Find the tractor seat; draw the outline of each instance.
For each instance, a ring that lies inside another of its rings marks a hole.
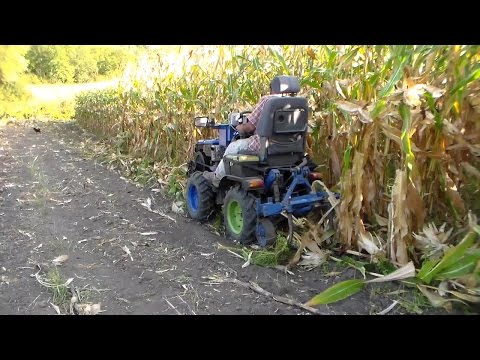
[[[228,155],[225,155],[224,158],[230,161],[236,162],[247,163],[257,163],[261,160],[260,159],[258,155],[242,154],[232,154]]]
[[[272,80],[271,85],[272,92],[282,95],[267,100],[258,121],[256,131],[260,138],[260,148],[258,155],[262,161],[271,166],[293,165],[302,159],[305,153],[305,147],[309,109],[307,99],[295,95],[300,91],[300,87],[298,78],[291,76],[278,76]]]
[[[243,155],[251,155],[258,156],[258,151],[246,150],[241,150],[237,153]]]

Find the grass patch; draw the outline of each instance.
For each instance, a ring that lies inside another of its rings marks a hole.
[[[399,305],[405,309],[409,313],[419,314],[423,314],[425,310],[433,308],[432,306],[427,298],[416,288],[409,288],[408,292],[403,293],[400,298],[396,299],[399,303]]]
[[[214,233],[220,236],[224,236],[225,232],[225,227],[223,221],[223,213],[221,212],[215,212],[214,218],[211,224],[207,225],[212,228]]]
[[[50,285],[48,288],[52,295],[52,301],[55,305],[59,306],[63,306],[69,302],[71,295],[68,287],[65,284],[67,280],[63,279],[57,268],[49,272],[46,279]]]
[[[281,265],[287,263],[295,253],[288,245],[286,236],[279,234],[272,250],[265,250],[253,251],[251,258],[251,263],[262,266],[270,266]]]
[[[376,260],[378,262],[365,264],[365,269],[370,272],[378,273],[383,275],[387,275],[395,271],[397,269],[396,268],[387,258],[383,257]]]
[[[253,264],[266,267],[270,267],[278,265],[284,265],[291,259],[295,252],[295,251],[289,248],[287,241],[287,237],[283,234],[279,234],[273,247],[262,250],[257,250],[245,247],[239,248],[220,246],[220,249],[224,249],[233,252],[246,261],[250,258],[250,263]]]

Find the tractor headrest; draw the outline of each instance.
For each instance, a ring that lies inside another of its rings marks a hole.
[[[277,76],[271,81],[270,88],[273,93],[282,94],[297,93],[300,91],[300,87],[299,82],[297,77],[291,76]]]

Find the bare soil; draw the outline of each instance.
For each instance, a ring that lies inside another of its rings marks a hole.
[[[44,123],[39,134],[27,125],[9,125],[0,128],[0,314],[54,314],[51,291],[39,283],[34,275],[45,277],[56,268],[63,279],[74,278],[70,285],[79,290],[84,290],[85,301],[101,304],[102,314],[311,314],[301,308],[287,305],[233,283],[215,283],[212,278],[227,277],[246,282],[252,281],[273,294],[286,297],[302,303],[329,286],[342,280],[361,276],[355,270],[330,264],[310,271],[295,268],[293,276],[280,270],[252,265],[242,268],[243,261],[218,248],[218,243],[231,246],[227,240],[210,232],[207,227],[170,211],[171,201],[148,189],[139,187],[83,155],[79,144],[86,134],[74,123]],[[389,291],[398,290],[398,285],[386,284],[371,287],[343,301],[318,308],[323,314],[374,314],[389,306],[399,295],[388,295]],[[147,210],[141,203],[149,197],[153,199],[152,208],[160,210],[172,217],[174,221]],[[61,255],[68,255],[68,260],[56,267],[51,260]],[[409,313],[408,308],[397,305],[389,314]],[[125,252],[127,246],[131,256]]]

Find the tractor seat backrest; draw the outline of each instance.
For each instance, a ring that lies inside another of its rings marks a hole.
[[[273,97],[266,102],[257,125],[257,133],[260,137],[261,148],[259,154],[261,161],[266,161],[272,165],[288,165],[304,155],[305,149],[305,143],[308,124],[308,104],[306,98],[295,96],[300,89],[297,77],[283,76],[278,76],[271,83],[272,91],[284,95],[280,97]]]
[[[300,91],[300,87],[299,82],[297,77],[291,76],[277,76],[271,81],[270,86],[272,93],[281,94],[296,94]]]

